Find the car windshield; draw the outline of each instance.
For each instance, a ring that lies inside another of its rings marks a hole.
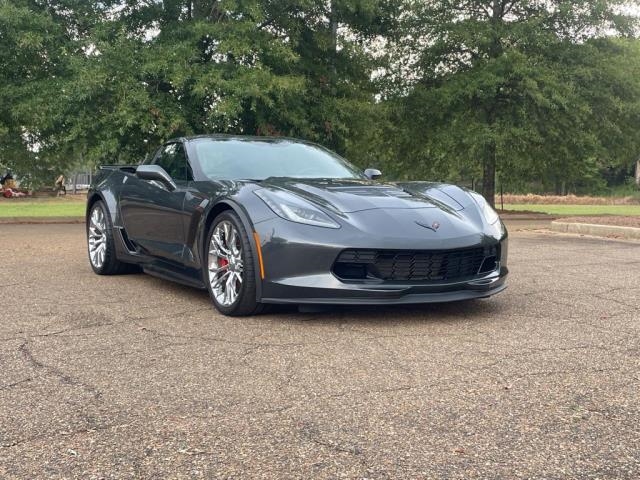
[[[362,174],[354,167],[337,155],[320,147],[288,140],[249,140],[205,138],[193,141],[196,156],[202,171],[208,178],[233,180],[246,179],[263,180],[270,177],[346,179],[363,178]]]

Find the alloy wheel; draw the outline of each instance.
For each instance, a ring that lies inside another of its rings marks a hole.
[[[224,220],[216,225],[211,236],[208,257],[208,264],[209,280],[214,298],[221,306],[232,306],[239,296],[243,281],[242,240],[238,231],[230,221]]]
[[[88,241],[89,254],[91,262],[95,268],[100,269],[103,265],[105,260],[107,243],[106,230],[106,219],[103,211],[98,204],[92,211],[90,218]]]

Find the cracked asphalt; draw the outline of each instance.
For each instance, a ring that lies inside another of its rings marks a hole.
[[[640,470],[640,244],[527,231],[512,231],[510,249],[510,288],[498,296],[481,301],[414,307],[332,309],[312,314],[288,310],[250,318],[226,318],[213,311],[206,293],[143,275],[98,277],[89,269],[82,225],[1,225],[0,230],[0,478],[231,478],[506,479],[521,478],[638,479]]]

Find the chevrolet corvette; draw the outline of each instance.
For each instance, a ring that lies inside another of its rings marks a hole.
[[[313,143],[279,137],[208,135],[169,140],[149,160],[139,165],[103,165],[89,188],[86,215],[86,228],[89,262],[94,272],[101,275],[119,274],[133,269],[208,291],[214,306],[223,314],[236,316],[256,314],[267,304],[409,304],[453,301],[487,297],[506,289],[508,234],[500,218],[480,194],[451,184],[418,181],[387,183],[379,181],[380,171],[372,169],[361,171],[336,154]]]

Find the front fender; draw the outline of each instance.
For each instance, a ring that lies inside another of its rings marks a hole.
[[[205,264],[203,260],[208,255],[206,240],[208,231],[216,216],[225,211],[232,211],[239,217],[248,236],[248,240],[254,261],[254,267],[256,287],[256,301],[261,303],[262,295],[262,285],[261,270],[258,261],[259,256],[258,249],[254,236],[255,228],[251,216],[247,210],[243,205],[231,198],[223,198],[218,200],[207,207],[199,222],[198,229],[197,245],[199,246],[198,260],[201,265]],[[205,272],[203,270],[203,278]]]

